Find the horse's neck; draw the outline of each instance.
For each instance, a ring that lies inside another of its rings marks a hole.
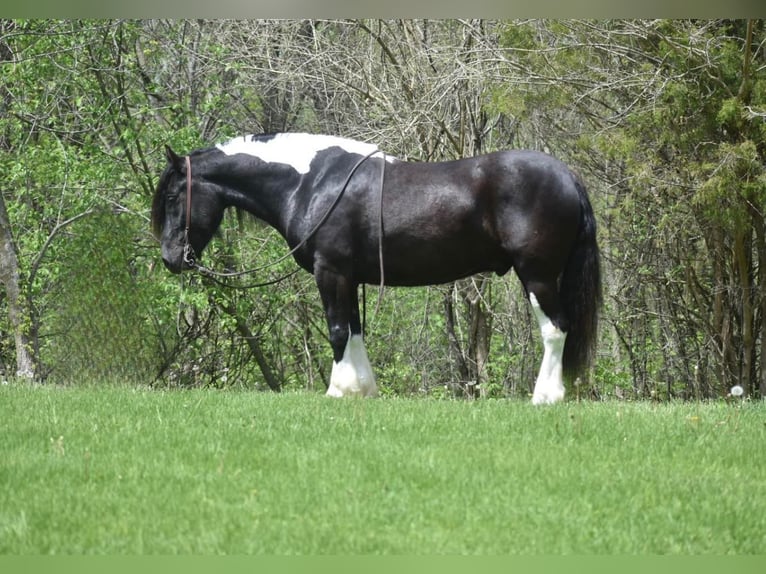
[[[290,177],[269,170],[257,171],[250,170],[246,171],[233,167],[228,171],[224,184],[227,205],[246,211],[280,231],[287,224],[284,220],[285,205],[291,189],[299,184],[298,180],[292,182]]]

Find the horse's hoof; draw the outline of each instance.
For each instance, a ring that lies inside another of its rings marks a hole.
[[[533,395],[532,400],[532,405],[554,404],[563,401],[564,395],[563,393],[553,393],[549,394],[541,394]]]

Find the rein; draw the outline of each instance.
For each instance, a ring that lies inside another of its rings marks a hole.
[[[189,154],[185,158],[187,174],[186,183],[186,213],[184,238],[183,261],[189,268],[197,270],[203,275],[224,286],[245,289],[272,285],[280,282],[297,273],[297,269],[276,279],[265,282],[242,285],[233,285],[220,280],[253,274],[275,266],[293,255],[300,249],[314,236],[336,208],[343,196],[353,176],[361,165],[375,154],[379,153],[383,155],[381,166],[380,189],[379,232],[379,255],[381,279],[377,309],[382,299],[384,282],[383,271],[383,223],[382,206],[383,182],[385,171],[385,152],[375,149],[357,162],[350,171],[340,191],[321,219],[301,241],[286,254],[276,260],[261,266],[247,270],[235,272],[218,272],[204,266],[197,264],[194,251],[189,239],[189,234],[191,226],[192,180],[191,162]]]
[[[191,163],[190,156],[187,155],[185,159],[187,172],[186,191],[186,203],[185,226],[184,238],[183,261],[192,268],[196,268],[195,254],[189,239],[189,235],[191,224],[192,181],[191,172]]]

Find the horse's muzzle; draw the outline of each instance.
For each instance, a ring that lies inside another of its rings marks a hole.
[[[194,268],[194,262],[185,256],[185,254],[180,250],[163,250],[162,255],[162,260],[165,267],[172,273],[177,274],[190,269]]]
[[[181,273],[184,269],[184,264],[182,260],[175,259],[171,259],[164,257],[162,259],[165,266],[169,271],[175,274]]]
[[[172,244],[163,244],[161,250],[161,255],[163,263],[170,272],[177,274],[192,269],[196,268],[196,255],[194,250],[188,242],[182,245]]]

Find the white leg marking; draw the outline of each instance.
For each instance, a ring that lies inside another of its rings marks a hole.
[[[334,397],[353,396],[372,397],[377,396],[378,392],[375,379],[361,335],[351,335],[347,343],[342,360],[333,364],[330,380],[330,384],[326,395]]]
[[[544,354],[532,397],[532,404],[551,404],[563,400],[565,392],[562,373],[563,352],[567,334],[555,326],[542,310],[534,293],[530,293],[529,299],[536,317],[540,326],[544,350]]]

